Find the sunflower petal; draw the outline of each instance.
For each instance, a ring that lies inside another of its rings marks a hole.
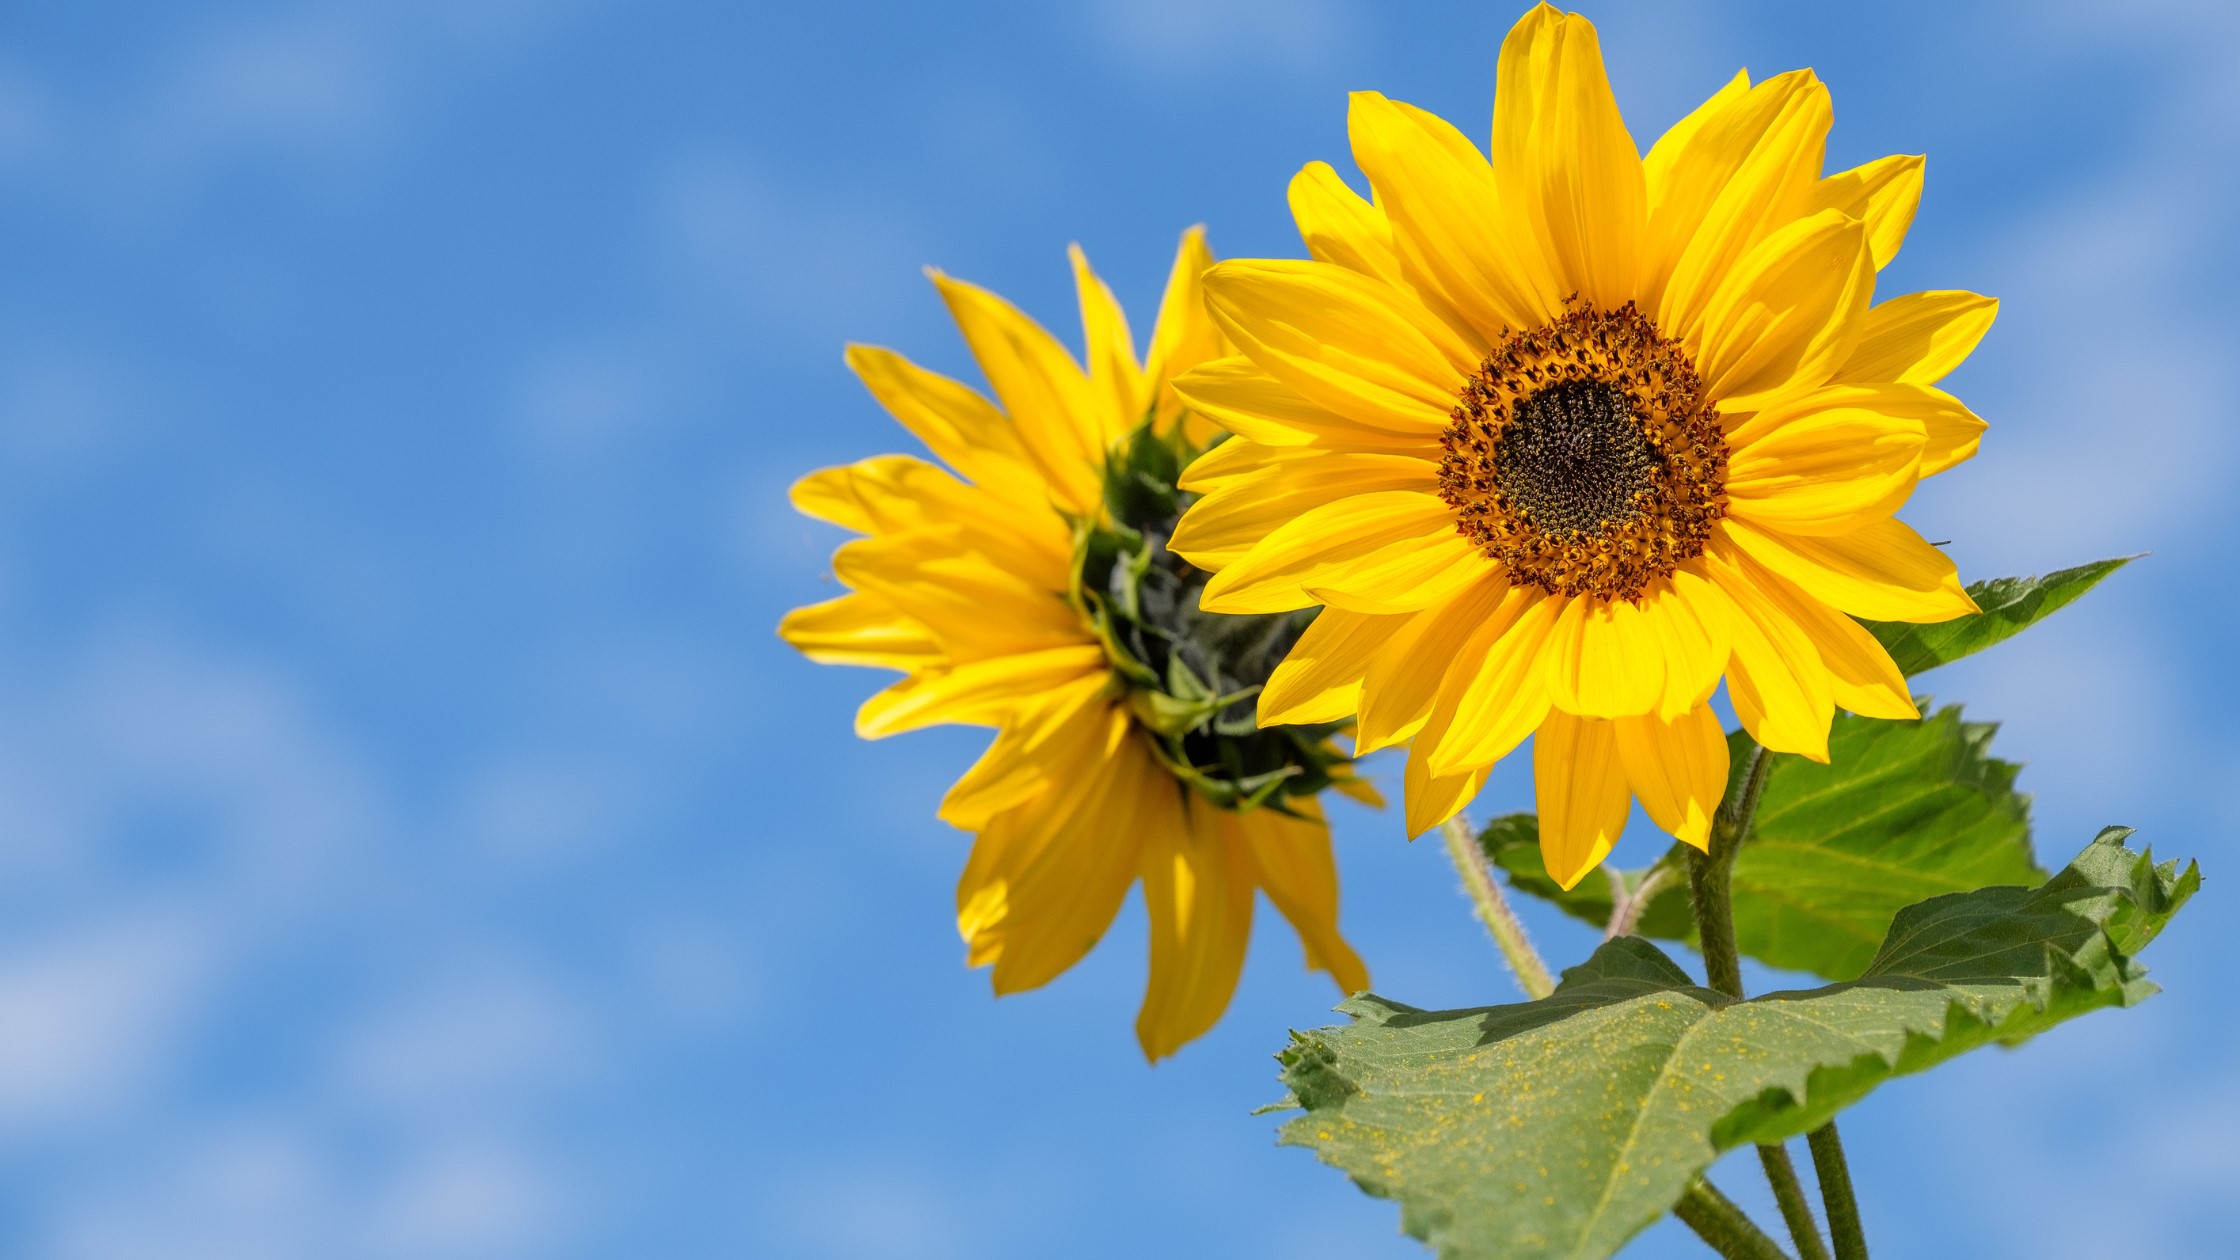
[[[1657,634],[1657,624],[1633,602],[1583,596],[1571,600],[1549,636],[1547,667],[1549,691],[1555,707],[1577,715],[1608,718],[1648,712],[1658,707],[1665,685],[1665,649]]]
[[[1754,585],[1810,638],[1829,675],[1834,703],[1852,712],[1872,718],[1907,720],[1919,717],[1903,673],[1874,636],[1850,618],[1743,556],[1737,561],[1750,572]]]
[[[1991,327],[1998,310],[1999,300],[1963,291],[1927,291],[1898,296],[1869,309],[1860,341],[1833,378],[1840,382],[1894,381],[1926,386],[1934,384],[1964,361]]]
[[[1276,528],[1312,509],[1350,495],[1383,490],[1436,491],[1438,467],[1424,460],[1402,455],[1343,452],[1301,452],[1305,457],[1279,458],[1265,462],[1251,473],[1233,477],[1210,489],[1185,513],[1168,543],[1169,549],[1203,569],[1216,571],[1237,560]],[[1216,450],[1244,441],[1236,438]]]
[[[1542,856],[1547,875],[1568,891],[1607,856],[1625,827],[1632,800],[1617,747],[1616,722],[1574,716],[1558,709],[1550,712],[1534,737],[1534,772]]]
[[[862,738],[873,739],[937,724],[993,725],[1051,691],[1093,676],[1101,680],[1108,669],[1101,646],[1087,644],[991,658],[910,675],[869,698],[859,709],[855,728]]]
[[[1874,522],[1840,536],[1806,537],[1765,530],[1745,520],[1730,518],[1725,524],[1736,546],[1761,564],[1828,604],[1857,617],[1927,624],[1979,611],[1960,583],[1952,560],[1894,517]]]
[[[876,400],[941,460],[971,482],[1021,506],[1047,504],[1051,493],[1032,463],[1010,419],[976,391],[958,381],[920,367],[890,349],[851,343],[846,350],[846,361]]]
[[[1173,387],[1173,379],[1199,365],[1232,353],[1205,307],[1201,276],[1214,262],[1202,224],[1183,232],[1161,301],[1145,366],[1145,378],[1153,385],[1156,427],[1164,434],[1179,422],[1185,426],[1185,436],[1194,444],[1202,444],[1212,436],[1212,427],[1201,418],[1186,413],[1184,401]]]
[[[1404,809],[1406,834],[1412,839],[1445,822],[1470,803],[1481,790],[1490,769],[1490,764],[1462,774],[1435,776],[1428,772],[1426,751],[1420,743],[1411,747],[1404,771]]]
[[[1068,252],[1073,271],[1084,334],[1084,343],[1091,393],[1103,400],[1109,413],[1103,428],[1110,442],[1142,421],[1145,405],[1143,371],[1137,359],[1126,315],[1104,281],[1093,270],[1078,243],[1069,245]]]
[[[876,596],[863,593],[851,594],[791,610],[780,623],[779,634],[786,642],[819,664],[845,664],[911,670],[945,663],[946,657],[925,629]]]
[[[1729,750],[1726,736],[1710,706],[1702,704],[1670,722],[1653,715],[1616,720],[1613,725],[1619,757],[1629,788],[1653,821],[1680,841],[1707,853],[1710,828],[1724,793],[1729,773]]]
[[[1550,709],[1546,647],[1550,634],[1568,604],[1562,597],[1542,595],[1536,588],[1512,587],[1508,599],[1457,654],[1413,752],[1433,775],[1454,776],[1474,769],[1480,773],[1516,748],[1542,721]]]
[[[1061,775],[1078,768],[1093,752],[1093,745],[1101,739],[1111,703],[1102,673],[1092,673],[1022,703],[1010,716],[982,756],[949,788],[938,811],[939,818],[960,829],[977,830],[997,815],[1064,784]]]
[[[1899,250],[1917,210],[1923,186],[1925,157],[1894,154],[1821,179],[1807,205],[1807,213],[1831,208],[1865,223],[1869,247],[1877,270],[1887,266]]]
[[[1291,447],[1311,445],[1333,450],[1408,452],[1436,460],[1440,455],[1437,432],[1422,427],[1408,434],[1357,423],[1304,396],[1241,355],[1205,363],[1173,383],[1189,407],[1236,435],[1268,446]],[[1223,448],[1216,445],[1209,457]]]
[[[1415,614],[1376,615],[1352,613],[1340,608],[1323,608],[1267,680],[1257,700],[1259,722],[1263,726],[1335,722],[1357,713],[1363,679],[1380,648]]]
[[[1312,509],[1271,532],[1241,558],[1224,567],[1202,590],[1201,605],[1206,611],[1232,613],[1287,611],[1320,603],[1335,603],[1364,612],[1408,612],[1449,597],[1492,566],[1478,549],[1455,531],[1452,514],[1436,495],[1420,491],[1385,490],[1356,495]]]
[[[1232,261],[1216,265],[1204,279],[1209,306],[1218,324],[1255,364],[1309,400],[1359,424],[1404,435],[1434,435],[1446,428],[1460,383],[1477,369],[1477,355],[1442,321],[1402,291],[1380,281],[1325,263],[1286,260]]]
[[[979,287],[931,270],[930,274],[991,386],[1013,420],[1024,447],[1053,490],[1053,497],[1070,512],[1088,515],[1098,506],[1101,489],[1099,474],[1107,445],[1120,435],[1106,430],[1112,425],[1112,408],[1100,404],[1088,377],[1054,338],[1004,299]]]
[[[1288,189],[1288,203],[1310,255],[1316,259],[1394,283],[1401,282],[1400,266],[1393,250],[1391,225],[1384,212],[1353,191],[1327,162],[1308,162],[1293,178]]]
[[[1664,654],[1664,689],[1655,712],[1669,721],[1701,704],[1716,688],[1732,651],[1732,604],[1692,562],[1646,592],[1640,606],[1652,623]]]
[[[1774,751],[1795,753],[1823,763],[1827,761],[1827,735],[1833,712],[1831,681],[1811,638],[1750,579],[1740,557],[1714,551],[1705,557],[1712,579],[1734,607],[1732,653],[1727,678],[1730,698],[1743,725],[1758,743]]]
[[[1595,28],[1586,18],[1543,5],[1521,19],[1505,39],[1499,62],[1492,145],[1494,176],[1501,204],[1512,219],[1526,219],[1544,245],[1560,292],[1575,292],[1606,310],[1635,298],[1645,214],[1642,158],[1620,115],[1606,75]]]
[[[1358,753],[1365,754],[1400,743],[1419,730],[1431,709],[1447,672],[1476,632],[1491,621],[1512,622],[1524,602],[1523,592],[1513,592],[1506,577],[1497,571],[1486,574],[1455,598],[1417,613],[1380,648],[1365,678],[1355,740]]]
[[[1761,412],[1729,436],[1730,454],[1726,486],[1732,515],[1769,528],[1797,534],[1845,533],[1864,522],[1889,516],[1903,506],[1918,482],[1927,429],[1919,417],[1876,408],[1873,392],[1839,388],[1819,391]]]
[[[1516,217],[1501,200],[1492,167],[1469,139],[1439,116],[1374,92],[1355,92],[1349,99],[1348,130],[1354,160],[1369,180],[1390,223],[1396,259],[1406,282],[1433,307],[1452,312],[1481,339],[1492,339],[1511,327],[1537,327],[1559,309],[1561,296],[1527,222]]]
[[[1826,382],[1860,340],[1875,278],[1862,224],[1835,211],[1822,211],[1776,231],[1749,252],[1721,284],[1706,309],[1697,361],[1709,395],[1729,416],[1760,408],[1787,395],[1805,392]]]
[[[1191,799],[1184,804],[1185,826],[1148,833],[1142,848],[1143,893],[1149,921],[1150,963],[1145,997],[1135,1024],[1139,1043],[1148,1060],[1158,1061],[1209,1029],[1225,1010],[1236,988],[1250,936],[1254,888],[1250,856],[1230,813]]]
[[[1312,798],[1293,805],[1308,818],[1291,818],[1265,809],[1232,816],[1252,856],[1259,885],[1300,936],[1308,967],[1327,971],[1345,993],[1361,992],[1369,986],[1368,970],[1337,928],[1339,889],[1329,832],[1317,803]]]
[[[1833,110],[1827,90],[1808,69],[1780,75],[1761,83],[1704,120],[1673,156],[1649,228],[1651,266],[1645,268],[1640,301],[1667,334],[1689,340],[1697,333],[1720,283],[1767,234],[1796,218],[1819,180]]]
[[[1081,959],[1109,927],[1140,870],[1139,852],[1149,837],[1174,834],[1186,825],[1178,785],[1140,749],[1130,748],[1111,762],[1092,789],[1080,792],[1082,805],[1008,882],[1000,955],[994,960],[993,986],[998,995],[1019,992],[1045,984]],[[1071,795],[1056,792],[1045,800]]]

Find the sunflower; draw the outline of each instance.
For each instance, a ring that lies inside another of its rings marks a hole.
[[[1312,619],[1311,612],[1226,618],[1199,611],[1205,575],[1163,546],[1187,498],[1175,487],[1180,468],[1219,432],[1182,404],[1171,377],[1228,351],[1205,311],[1199,278],[1212,261],[1200,229],[1189,231],[1178,250],[1146,361],[1139,362],[1123,313],[1076,246],[1071,254],[1084,330],[1086,370],[1049,334],[994,293],[931,273],[998,401],[877,347],[851,345],[846,359],[876,398],[948,466],[894,454],[809,474],[792,489],[802,512],[868,536],[840,546],[832,569],[852,593],[792,612],[779,633],[815,661],[897,668],[904,676],[862,705],[855,726],[868,739],[944,722],[995,727],[993,744],[945,796],[939,816],[976,836],[956,895],[969,966],[991,965],[998,995],[1036,988],[1064,972],[1098,941],[1139,879],[1150,916],[1150,976],[1135,1029],[1146,1056],[1164,1057],[1214,1024],[1235,991],[1259,889],[1299,932],[1309,966],[1326,971],[1349,993],[1367,987],[1364,966],[1336,928],[1338,886],[1318,793],[1329,786],[1373,800],[1330,739],[1340,722],[1259,726],[1252,695]]]
[[[1545,866],[1567,888],[1604,859],[1637,798],[1655,823],[1702,849],[1728,775],[1728,748],[1709,700],[1722,678],[1740,722],[1762,746],[1825,761],[1833,707],[1886,719],[1918,716],[1901,673],[1854,617],[1932,623],[1974,610],[1952,562],[1894,515],[1918,482],[1973,455],[1984,423],[1936,385],[1988,330],[1996,302],[1951,290],[1872,301],[1876,273],[1898,250],[1920,198],[1923,159],[1896,155],[1822,177],[1831,99],[1809,69],[1754,84],[1741,73],[1640,155],[1616,108],[1591,22],[1542,4],[1512,28],[1499,54],[1490,158],[1442,118],[1369,91],[1352,96],[1348,122],[1353,157],[1375,193],[1364,200],[1322,162],[1299,172],[1289,198],[1313,261],[1227,261],[1204,278],[1212,315],[1241,353],[1205,364],[1176,383],[1189,403],[1240,436],[1198,459],[1181,484],[1198,493],[1171,546],[1215,575],[1203,594],[1206,609],[1252,614],[1326,606],[1258,696],[1261,721],[1299,723],[1357,714],[1359,751],[1410,742],[1405,811],[1411,836],[1454,816],[1497,761],[1534,735],[1534,768]]]

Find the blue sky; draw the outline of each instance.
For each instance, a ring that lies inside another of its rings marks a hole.
[[[803,663],[771,634],[786,607],[824,596],[832,532],[792,515],[782,489],[799,472],[904,444],[840,365],[843,340],[874,340],[961,375],[968,360],[918,268],[937,263],[1071,330],[1065,244],[1080,240],[1144,328],[1178,231],[1203,220],[1222,255],[1297,255],[1282,188],[1302,161],[1344,158],[1344,92],[1375,87],[1483,131],[1506,6],[1318,0],[1103,0],[1071,5],[602,3],[598,0],[388,0],[384,3],[17,6],[0,29],[0,1251],[32,1257],[586,1257],[1411,1256],[1391,1209],[1272,1139],[1273,1050],[1335,999],[1280,929],[1263,931],[1230,1016],[1176,1060],[1147,1069],[1129,1033],[1144,968],[1137,910],[1085,964],[1045,991],[996,1003],[962,963],[948,911],[964,844],[931,810],[981,737],[946,731],[862,744],[848,719],[875,676]],[[2005,299],[2000,326],[1952,385],[1993,423],[1983,456],[1920,494],[1908,516],[1980,577],[2151,549],[2083,606],[1925,685],[2006,726],[1997,750],[2028,763],[2042,857],[2057,864],[2107,821],[2208,866],[2209,889],[2147,957],[2166,995],[1885,1089],[1845,1120],[1870,1230],[1887,1254],[2214,1256],[2240,1227],[2240,1080],[2222,873],[2235,863],[2232,592],[2240,417],[2230,386],[2240,260],[2228,225],[2240,170],[2240,20],[2209,0],[1971,5],[1593,4],[1623,108],[1643,143],[1733,72],[1816,66],[1836,92],[1835,162],[1928,152],[1928,196],[1884,290],[1967,286]],[[1388,995],[1428,1007],[1498,1000],[1509,990],[1434,847],[1406,844],[1393,817],[1347,808],[1337,822],[1347,927]],[[1549,954],[1575,961],[1588,939],[1528,907]],[[1525,783],[1505,769],[1476,812],[1520,807]],[[1701,1254],[1668,1225],[1629,1255]],[[1756,1170],[1737,1159],[1716,1178],[1756,1202]]]

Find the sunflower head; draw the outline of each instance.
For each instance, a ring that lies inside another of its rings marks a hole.
[[[970,966],[990,965],[998,994],[1032,989],[1055,978],[1091,949],[1138,885],[1149,917],[1150,977],[1135,1031],[1148,1057],[1170,1054],[1218,1020],[1238,980],[1260,894],[1298,931],[1308,961],[1350,992],[1367,987],[1365,967],[1337,929],[1338,878],[1317,794],[1329,787],[1374,800],[1329,739],[1337,720],[1260,730],[1253,717],[1259,690],[1314,617],[1311,609],[1231,618],[1200,610],[1207,575],[1168,547],[1178,517],[1196,498],[1177,479],[1219,441],[1220,431],[1175,391],[1173,377],[1232,351],[1206,312],[1200,281],[1213,259],[1195,228],[1181,240],[1147,353],[1140,356],[1120,307],[1078,248],[1072,251],[1085,351],[1079,356],[997,294],[933,273],[994,397],[877,347],[851,346],[847,359],[881,403],[943,462],[896,454],[811,473],[793,488],[801,511],[861,533],[834,554],[833,573],[848,593],[790,613],[779,632],[815,660],[897,669],[902,675],[858,710],[858,733],[875,738],[942,722],[993,727],[992,744],[944,797],[939,816],[974,836],[957,889],[957,924]]]
[[[1822,169],[1832,110],[1828,89],[1807,69],[1756,82],[1740,73],[1643,151],[1618,110],[1591,22],[1540,4],[1502,42],[1490,134],[1482,143],[1430,112],[1366,91],[1352,96],[1347,130],[1368,197],[1320,162],[1293,179],[1290,202],[1312,260],[1231,260],[1204,278],[1211,314],[1238,353],[1203,365],[1176,383],[1188,402],[1238,435],[1184,471],[1195,492],[1170,545],[1215,575],[1203,591],[1208,610],[1271,615],[1321,607],[1260,693],[1259,718],[1272,723],[1357,719],[1358,750],[1409,744],[1406,813],[1411,834],[1450,818],[1479,790],[1493,764],[1531,739],[1543,851],[1551,876],[1569,888],[1607,855],[1635,802],[1681,841],[1704,846],[1728,775],[1728,746],[1711,701],[1722,686],[1739,722],[1764,747],[1823,760],[1835,708],[1875,717],[1915,717],[1905,678],[1858,620],[1937,622],[1973,610],[1950,559],[1896,517],[1918,483],[1973,456],[1985,424],[1937,384],[1987,331],[1996,303],[1956,290],[1876,299],[1876,274],[1899,250],[1919,200],[1924,162],[1901,154],[1830,174]]]

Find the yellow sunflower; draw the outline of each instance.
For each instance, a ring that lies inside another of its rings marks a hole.
[[[998,401],[881,348],[850,346],[847,360],[878,400],[949,467],[898,454],[809,474],[792,489],[800,511],[869,536],[840,546],[832,569],[852,593],[790,613],[780,634],[815,661],[898,668],[905,676],[862,705],[856,730],[869,739],[942,722],[995,727],[994,743],[945,797],[939,816],[977,835],[958,889],[958,923],[972,966],[991,964],[999,995],[1038,987],[1067,969],[1096,944],[1139,879],[1151,920],[1150,976],[1136,1031],[1147,1056],[1164,1057],[1211,1026],[1227,1006],[1243,963],[1258,888],[1298,931],[1308,961],[1350,992],[1367,987],[1365,968],[1336,928],[1338,882],[1317,792],[1331,786],[1373,799],[1329,740],[1336,722],[1261,729],[1252,696],[1312,614],[1220,618],[1198,611],[1205,576],[1163,547],[1186,498],[1174,485],[1180,469],[1216,432],[1173,392],[1171,377],[1229,351],[1205,311],[1199,277],[1213,261],[1198,228],[1183,235],[1146,359],[1140,364],[1123,313],[1076,246],[1071,253],[1086,343],[1086,370],[1050,335],[999,296],[935,272],[932,276]]]
[[[1450,818],[1481,786],[1489,767],[1531,735],[1547,872],[1568,888],[1608,854],[1636,798],[1656,823],[1701,849],[1727,777],[1728,749],[1708,700],[1723,676],[1740,721],[1763,746],[1824,760],[1833,706],[1884,719],[1917,716],[1902,675],[1855,617],[1932,623],[1974,610],[1950,560],[1894,516],[1918,482],[1973,455],[1984,423],[1934,384],[1969,353],[1993,320],[1994,300],[1951,290],[1872,301],[1876,272],[1898,249],[1919,200],[1923,159],[1897,155],[1822,177],[1830,95],[1809,70],[1753,84],[1741,73],[1641,155],[1620,117],[1590,22],[1542,4],[1513,27],[1499,55],[1490,158],[1445,120],[1371,92],[1352,96],[1348,125],[1354,159],[1375,193],[1366,201],[1318,162],[1293,180],[1290,203],[1314,261],[1227,261],[1204,279],[1213,317],[1240,351],[1176,382],[1189,403],[1240,436],[1198,459],[1182,483],[1198,493],[1171,546],[1216,576],[1203,593],[1206,609],[1242,614],[1326,606],[1259,696],[1263,722],[1319,722],[1357,713],[1360,752],[1410,741],[1405,807],[1411,836]]]

